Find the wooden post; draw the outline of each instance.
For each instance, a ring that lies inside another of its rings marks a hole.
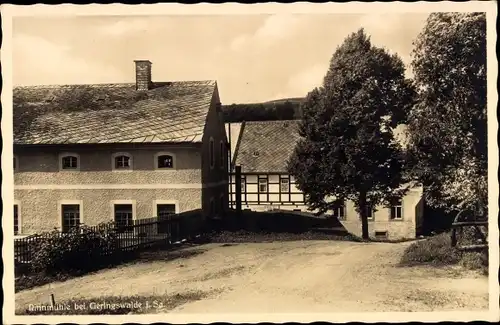
[[[242,199],[241,174],[241,166],[235,166],[235,175],[234,179],[235,183],[235,187],[236,211],[237,215],[240,216],[242,211]]]
[[[233,168],[232,163],[231,143],[231,123],[228,123],[228,142],[229,148],[227,148],[228,150],[228,160],[229,160],[228,164],[229,168],[229,172],[232,172]]]
[[[451,235],[451,245],[452,247],[456,247],[457,242],[456,233],[456,227],[453,227]]]

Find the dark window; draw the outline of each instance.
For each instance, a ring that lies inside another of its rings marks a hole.
[[[169,155],[162,155],[158,156],[158,168],[173,168],[173,157]]]
[[[339,200],[337,200],[334,205],[333,212],[334,217],[336,217],[339,219],[345,219],[345,205],[343,201]]]
[[[259,179],[259,191],[260,193],[267,192],[268,190],[268,180],[266,179]]]
[[[158,204],[157,207],[157,213],[158,217],[167,217],[176,214],[176,208],[175,204]]]
[[[285,192],[289,192],[290,188],[290,184],[289,179],[285,178],[282,178],[280,181],[280,190],[282,193]]]
[[[119,232],[127,231],[131,231],[133,227],[131,227],[133,224],[133,209],[132,204],[116,204],[114,207],[114,216],[116,225]]]
[[[241,191],[243,194],[246,190],[246,183],[244,178],[242,179],[241,180]]]
[[[78,168],[78,158],[75,156],[64,156],[62,159],[62,168],[65,169],[74,169]]]
[[[210,201],[210,215],[211,217],[215,216],[216,212],[216,208],[214,199],[212,198]]]
[[[366,209],[366,214],[368,219],[372,219],[374,218],[374,214],[373,207],[369,202],[367,202]]]
[[[221,212],[225,211],[225,203],[224,196],[220,196],[220,210]]]
[[[175,204],[158,204],[157,207],[157,215],[159,219],[158,229],[158,233],[169,233],[169,225],[170,227],[169,221],[171,217],[172,216],[176,214],[176,208]]]
[[[224,142],[221,141],[220,144],[220,167],[223,168],[225,164],[225,147]]]
[[[210,139],[209,148],[210,162],[210,166],[213,167],[214,167],[215,163],[215,154],[214,149],[215,151],[214,144],[214,140],[212,139]]]
[[[14,205],[14,235],[17,235],[19,232],[19,225],[18,208],[18,204]]]
[[[402,219],[403,215],[402,214],[402,202],[399,200],[393,202],[391,208],[390,216],[391,220],[397,220]]]
[[[15,171],[17,168],[17,160],[15,156],[13,159],[13,167]]]
[[[375,237],[379,237],[380,239],[380,237],[385,238],[387,237],[387,231],[375,231]]]
[[[62,232],[68,232],[70,229],[78,227],[80,224],[80,206],[77,204],[69,204],[67,205],[62,205],[61,209],[62,211]]]
[[[130,168],[130,157],[124,155],[120,155],[120,156],[115,157],[115,168],[118,169],[126,169]]]

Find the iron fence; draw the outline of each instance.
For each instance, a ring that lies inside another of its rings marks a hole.
[[[16,264],[30,263],[34,254],[43,242],[50,239],[82,235],[96,234],[113,239],[105,242],[113,245],[102,250],[103,254],[119,251],[133,251],[154,246],[162,246],[167,247],[173,244],[191,240],[202,233],[204,228],[204,220],[200,210],[193,210],[187,212],[157,217],[132,220],[127,225],[119,224],[114,222],[110,223],[84,227],[79,227],[68,232],[55,231],[32,235],[22,238],[16,238],[14,241],[14,253]]]

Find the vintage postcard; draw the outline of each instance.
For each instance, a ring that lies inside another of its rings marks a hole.
[[[108,322],[167,323],[360,321],[374,322],[499,320],[498,251],[498,178],[497,112],[496,2],[490,1],[426,3],[264,4],[51,5],[18,6],[2,4],[2,170],[4,295],[3,323]]]

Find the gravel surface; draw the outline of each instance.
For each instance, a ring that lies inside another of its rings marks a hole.
[[[402,267],[398,266],[402,253],[409,243],[360,243],[344,241],[282,241],[265,243],[213,243],[186,248],[185,253],[173,259],[170,252],[158,252],[140,262],[62,282],[22,291],[16,294],[16,308],[25,308],[29,304],[47,303],[52,292],[58,301],[80,298],[99,300],[102,296],[173,295],[196,291],[206,293],[200,301],[189,301],[172,309],[155,311],[159,313],[244,313],[289,312],[296,313],[311,312],[458,311],[483,310],[488,308],[488,278],[472,272],[466,273],[461,268]]]

